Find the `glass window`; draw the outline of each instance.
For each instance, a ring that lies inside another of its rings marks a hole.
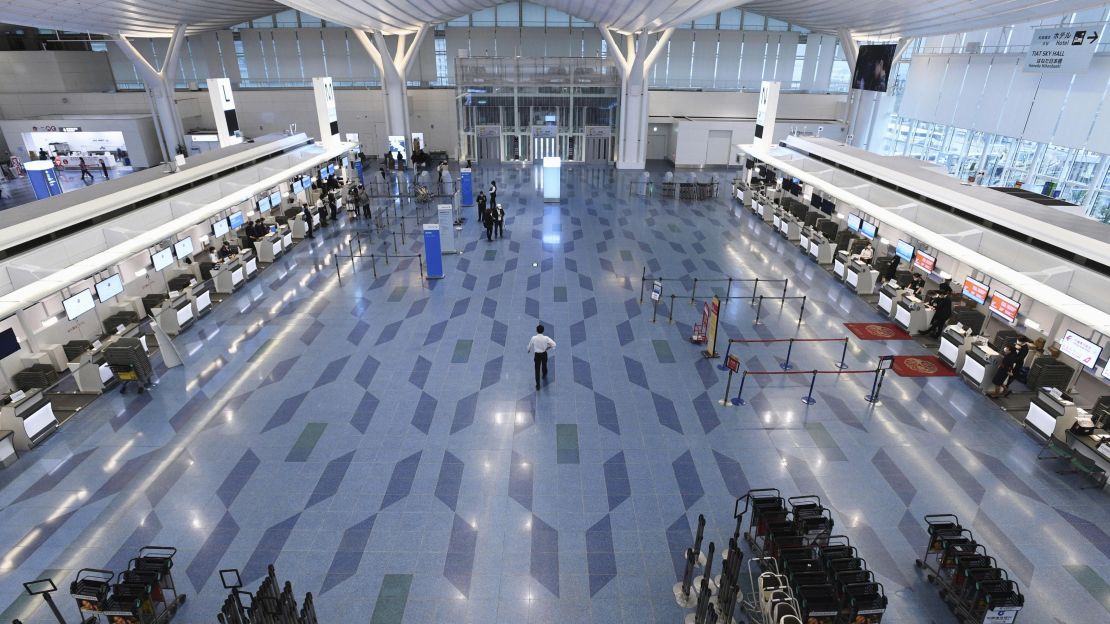
[[[571,26],[576,27],[589,27],[593,26],[592,22],[580,19],[572,15],[571,18]]]
[[[90,43],[90,49],[93,51],[107,52],[107,43],[95,41]]]
[[[496,22],[499,27],[520,27],[520,7],[517,2],[502,4],[496,7]]]
[[[739,30],[741,25],[742,13],[739,8],[732,8],[721,12],[719,15],[720,19],[720,30]]]
[[[234,40],[235,54],[242,81],[249,81],[250,78],[245,57],[244,47],[242,42],[237,35]]]
[[[546,14],[546,25],[549,27],[569,27],[570,23],[570,16],[562,11],[548,7]]]
[[[299,24],[297,18],[297,11],[293,10],[288,10],[275,14],[274,19],[277,27],[297,27]]]
[[[542,6],[526,2],[521,5],[522,17],[522,26],[536,26],[541,27],[545,25],[545,8]]]
[[[496,12],[495,8],[485,8],[474,12],[471,16],[473,26],[496,26]]]
[[[698,29],[717,29],[716,18],[716,14],[712,14],[698,19],[693,22],[693,28]]]
[[[744,9],[743,14],[742,30],[765,30],[765,18],[761,15],[745,10]]]
[[[274,17],[272,16],[268,16],[256,19],[251,22],[252,28],[274,28]]]
[[[302,27],[322,27],[323,23],[321,19],[299,11],[299,21]]]
[[[447,57],[446,40],[445,36],[437,33],[434,42],[435,47],[436,69],[436,84],[442,86],[449,84],[448,64]]]
[[[789,26],[787,22],[779,20],[772,18],[767,18],[767,29],[774,31],[784,31],[789,30]]]
[[[468,28],[470,25],[470,15],[465,15],[449,21],[447,23],[447,27],[464,28]]]

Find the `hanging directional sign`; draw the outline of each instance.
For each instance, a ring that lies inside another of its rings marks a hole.
[[[1070,27],[1044,28],[1035,30],[1025,58],[1024,71],[1048,73],[1080,73],[1088,70],[1092,57],[1096,50],[1099,37],[1096,28]]]

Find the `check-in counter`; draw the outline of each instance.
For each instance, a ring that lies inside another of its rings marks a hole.
[[[847,251],[842,250],[837,252],[836,252],[833,263],[833,273],[839,280],[844,281],[847,275],[847,268],[850,263],[850,259]]]
[[[137,338],[145,352],[149,353],[150,347],[147,343],[147,336],[141,333],[142,323],[134,323],[127,326],[122,326],[114,333],[106,336],[101,340],[93,341],[91,349],[81,355],[69,365],[80,392],[87,393],[101,393],[114,378],[114,374],[106,363],[103,354],[105,349],[110,346],[122,337]]]
[[[238,258],[227,260],[212,272],[212,278],[215,285],[216,292],[222,294],[231,294],[241,286],[245,279],[245,270]]]
[[[941,334],[938,350],[938,357],[955,370],[961,370],[967,351],[971,344],[970,331],[958,324],[946,326]]]
[[[966,353],[963,364],[960,370],[963,379],[981,391],[985,391],[992,386],[992,380],[1000,362],[1001,355],[988,346],[985,338],[980,338],[974,341]]]
[[[903,291],[895,281],[891,280],[884,283],[879,289],[878,294],[879,298],[876,306],[879,311],[889,318],[894,316],[895,306],[903,297]]]
[[[0,468],[7,468],[18,459],[18,454],[14,446],[14,431],[10,430],[0,430]]]
[[[286,249],[290,249],[293,245],[293,235],[291,229],[284,226],[278,230],[281,235],[283,246]]]
[[[257,259],[264,263],[270,264],[274,262],[282,255],[284,247],[282,237],[278,234],[274,233],[263,237],[254,243],[255,248],[257,252]]]
[[[58,422],[53,411],[51,402],[43,394],[42,389],[37,389],[0,407],[0,429],[12,432],[10,442],[16,451],[28,451],[57,430]]]
[[[190,295],[190,299],[192,304],[194,316],[199,319],[206,315],[212,308],[211,289],[206,285],[202,285],[191,290]]]
[[[1062,442],[1066,441],[1066,433],[1076,421],[1079,415],[1079,410],[1072,397],[1054,388],[1041,388],[1031,402],[1023,424],[1027,427],[1033,429],[1045,438],[1053,437]]]
[[[894,321],[901,327],[912,334],[925,330],[931,324],[934,311],[932,307],[926,306],[923,301],[911,294],[906,293],[895,305]]]
[[[835,242],[826,240],[820,233],[816,233],[810,238],[808,252],[809,257],[819,264],[826,265],[833,263],[836,246]]]
[[[24,354],[22,358],[24,366],[32,366],[38,364],[51,366],[55,370],[59,372],[66,370],[68,363],[68,359],[65,354],[64,349],[62,345],[42,345],[40,349],[36,351]]]
[[[845,282],[853,288],[857,294],[865,295],[874,294],[879,274],[877,270],[872,269],[871,265],[862,262],[858,260],[853,259],[846,268]]]
[[[780,222],[778,228],[779,233],[789,241],[795,242],[799,241],[801,230],[800,224],[790,215],[783,213],[780,217]]]
[[[1100,429],[1094,429],[1088,434],[1081,434],[1069,428],[1066,433],[1065,441],[1074,452],[1093,460],[1094,464],[1110,475],[1110,433]],[[1078,410],[1080,419],[1091,417],[1083,409]]]
[[[177,297],[165,301],[162,306],[155,310],[155,317],[162,328],[171,336],[175,336],[181,333],[192,324],[195,319],[192,301],[189,296],[183,294]]]
[[[745,185],[736,185],[734,188],[734,196],[744,207],[750,207],[752,202],[750,189]]]

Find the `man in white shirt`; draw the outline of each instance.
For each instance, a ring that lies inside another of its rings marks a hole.
[[[536,334],[531,339],[528,344],[527,351],[534,354],[534,359],[536,390],[540,389],[541,375],[542,368],[542,378],[545,380],[548,372],[548,352],[556,346],[555,342],[544,334],[545,327],[539,324],[536,328]]]

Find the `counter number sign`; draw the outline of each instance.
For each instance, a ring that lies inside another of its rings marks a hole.
[[[653,284],[651,295],[651,301],[659,301],[662,296],[663,285],[661,280],[655,280]]]

